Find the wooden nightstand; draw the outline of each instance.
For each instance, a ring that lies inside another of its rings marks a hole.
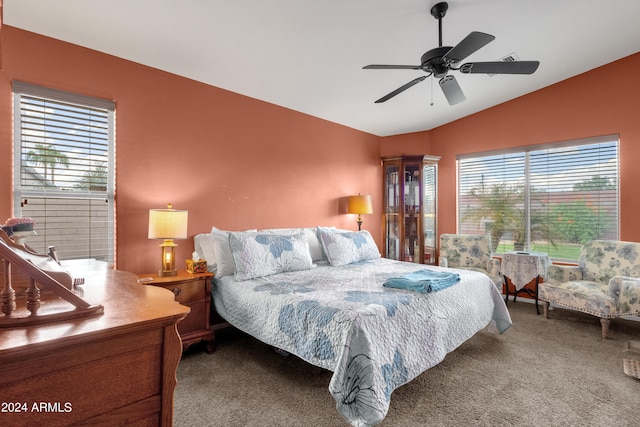
[[[182,341],[184,351],[191,345],[203,341],[207,342],[207,353],[214,352],[214,343],[215,337],[210,322],[211,300],[211,283],[214,273],[190,273],[185,270],[180,270],[176,276],[159,277],[157,273],[151,273],[138,275],[140,283],[146,285],[152,285],[166,288],[174,293],[176,301],[189,307],[191,311],[177,326]]]

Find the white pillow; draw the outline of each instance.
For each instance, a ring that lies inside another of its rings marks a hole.
[[[310,254],[308,242],[305,233],[301,231],[296,234],[274,234],[270,232],[259,232],[255,233],[231,232],[229,236],[229,241],[236,267],[235,278],[239,281],[290,271],[308,270],[314,267]]]
[[[196,256],[200,259],[203,259],[207,261],[207,268],[209,271],[216,272],[217,263],[215,253],[215,241],[214,236],[210,233],[202,233],[194,236],[194,248],[197,255],[193,255],[195,260]]]
[[[317,228],[305,228],[304,231],[308,241],[310,252],[311,257],[313,261],[320,261],[326,259],[324,255],[322,245],[317,232]]]
[[[380,258],[380,253],[372,237],[369,232],[365,230],[357,232],[333,229],[329,230],[322,227],[318,227],[318,233],[329,262],[333,266],[340,266],[349,264],[360,261]]]
[[[217,229],[214,225],[210,233],[213,237],[213,242],[216,264],[216,277],[221,277],[233,275],[235,274],[235,264],[229,242],[229,231]],[[254,229],[249,231],[255,232],[257,230]]]

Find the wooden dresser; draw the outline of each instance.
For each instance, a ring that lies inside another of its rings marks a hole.
[[[84,271],[85,284],[79,287],[81,295],[87,302],[104,306],[104,312],[98,315],[36,326],[0,329],[0,423],[7,426],[104,425],[171,426],[173,422],[173,395],[176,382],[176,370],[181,356],[182,344],[175,325],[189,313],[189,308],[174,301],[174,294],[160,287],[139,285],[135,274],[107,269]],[[41,310],[49,303],[45,300]],[[84,272],[76,272],[77,278]]]

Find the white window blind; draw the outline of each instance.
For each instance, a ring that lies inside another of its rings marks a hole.
[[[112,262],[114,258],[114,102],[50,89],[20,82],[14,82],[14,131],[15,147],[14,174],[15,216],[32,217],[36,222],[35,230],[37,235],[28,238],[27,243],[39,252],[46,253],[49,246],[55,246],[60,259],[92,258]]]
[[[458,229],[460,233],[486,233],[491,235],[495,252],[525,249],[548,252],[552,258],[560,260],[576,260],[582,243],[595,239],[619,239],[618,162],[618,135],[611,135],[560,143],[548,144],[494,152],[458,156]]]

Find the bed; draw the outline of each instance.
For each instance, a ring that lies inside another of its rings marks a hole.
[[[212,291],[216,311],[233,326],[274,347],[293,354],[314,365],[334,372],[328,386],[338,411],[353,426],[369,426],[379,424],[386,416],[393,391],[443,360],[446,355],[483,328],[502,333],[511,325],[510,317],[500,293],[488,277],[478,272],[443,268],[390,260],[381,257],[369,233],[326,228],[286,229],[238,232],[221,231],[214,227],[211,233],[196,236],[194,256],[205,257],[211,269],[217,272]],[[445,282],[422,280],[423,288],[386,287],[398,279],[408,278],[413,274],[437,274],[452,280],[440,289],[432,284]]]

